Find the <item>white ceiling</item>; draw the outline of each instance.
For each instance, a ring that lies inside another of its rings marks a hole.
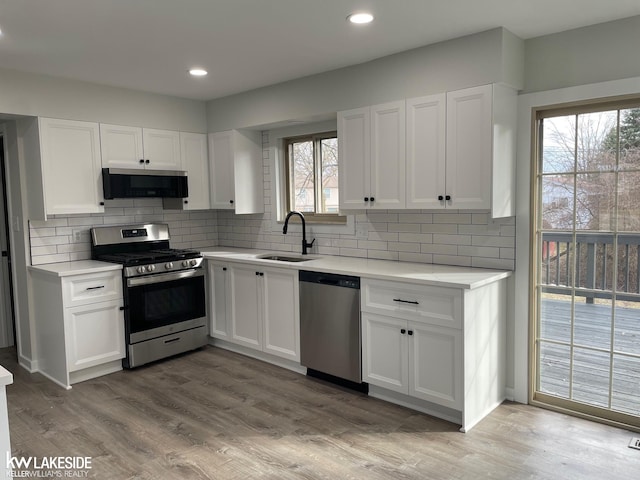
[[[82,80],[188,98],[206,100],[367,61],[401,51],[502,26],[524,39],[640,14],[640,1],[635,0],[75,0],[0,0],[0,67]],[[348,13],[366,9],[377,17],[369,26],[353,26],[345,20]],[[209,75],[203,78],[191,78],[186,71],[195,65],[208,69]]]

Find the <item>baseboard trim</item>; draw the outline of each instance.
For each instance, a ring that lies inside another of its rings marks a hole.
[[[18,363],[19,365],[30,373],[34,373],[38,372],[37,363],[37,362],[30,359],[19,354],[18,359]]]
[[[506,387],[505,390],[505,399],[511,401],[515,401],[515,392],[514,388],[508,387]]]
[[[219,339],[215,338],[209,338],[209,345],[224,349],[266,362],[301,374],[306,376],[307,369],[298,363],[256,350]]]

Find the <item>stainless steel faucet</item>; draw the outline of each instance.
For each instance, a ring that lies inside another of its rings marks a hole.
[[[307,254],[307,249],[312,247],[316,239],[313,239],[309,244],[306,239],[306,224],[304,216],[301,212],[295,211],[290,211],[286,217],[283,228],[283,234],[287,234],[289,220],[292,215],[296,215],[300,217],[302,226],[302,254],[305,255]]]

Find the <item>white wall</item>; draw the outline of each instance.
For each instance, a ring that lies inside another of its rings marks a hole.
[[[358,107],[485,84],[503,82],[520,89],[523,83],[523,41],[503,28],[496,29],[396,54],[362,64],[307,77],[207,102],[207,122],[210,133],[235,128],[247,128],[267,125],[293,119],[305,119],[318,115],[327,114]]]
[[[93,84],[89,83],[3,69],[0,69],[0,115],[7,114],[37,116],[120,124],[199,133],[206,133],[206,110],[204,102]]]
[[[640,76],[640,35],[640,15],[616,21],[609,22],[527,40],[525,44],[525,93],[534,92]]]
[[[19,152],[17,129],[15,122],[9,121],[0,127],[4,130],[5,137],[8,205],[11,217],[9,234],[12,263],[12,277],[14,292],[14,314],[16,321],[16,343],[23,346],[18,352],[22,364],[29,369],[32,356],[31,329],[29,317],[28,281],[26,268],[29,256],[29,241],[27,233],[27,223],[24,219],[23,211],[26,207],[26,201],[23,194],[25,178],[23,165],[18,162]]]

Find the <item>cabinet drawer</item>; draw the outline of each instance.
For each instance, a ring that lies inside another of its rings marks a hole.
[[[399,282],[391,282],[375,280],[364,280],[362,284],[362,311],[381,314],[393,317],[453,328],[462,328],[462,291],[457,289],[419,285]]]
[[[86,304],[111,300],[116,300],[122,298],[122,288],[121,271],[114,271],[72,276],[63,279],[63,290],[64,306],[69,307]]]

